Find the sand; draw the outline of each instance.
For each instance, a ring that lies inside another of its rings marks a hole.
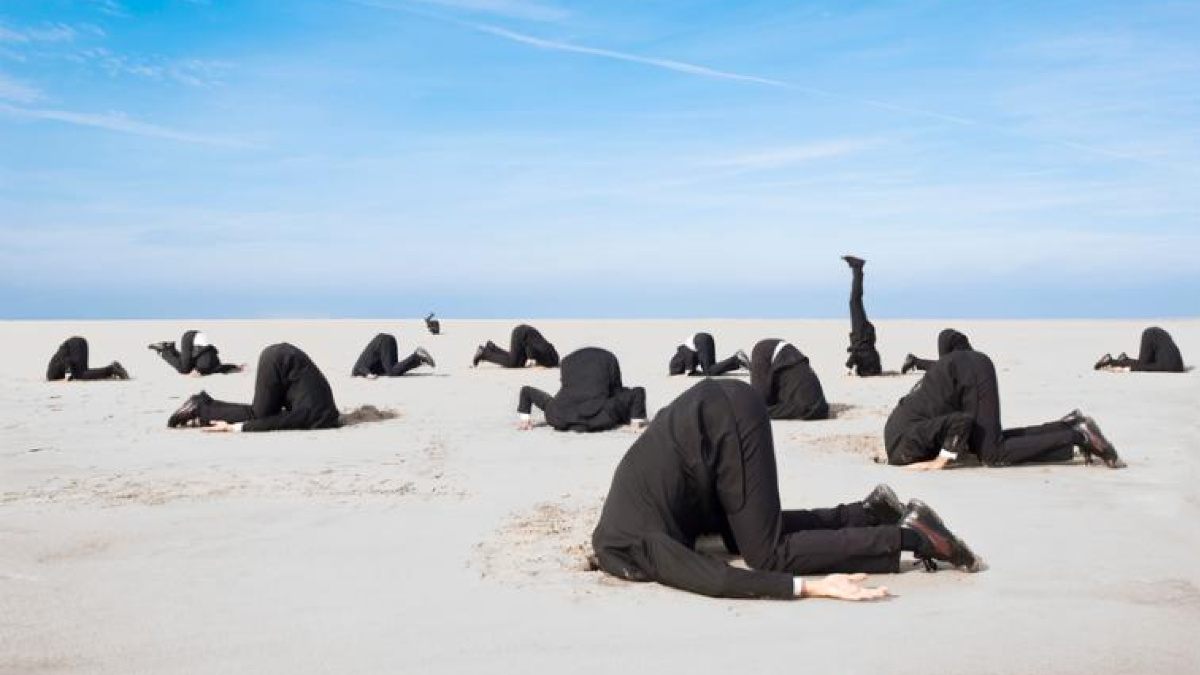
[[[917,474],[869,462],[892,404],[917,380],[915,375],[862,379],[843,376],[847,321],[535,321],[563,353],[589,344],[608,347],[620,357],[627,384],[644,385],[656,410],[695,381],[666,376],[666,362],[679,339],[701,328],[715,334],[720,357],[765,337],[787,337],[810,356],[839,415],[831,421],[774,423],[784,505],[821,506],[862,498],[878,481],[931,503],[990,564],[982,574],[905,572],[875,579],[896,593],[892,600],[872,604],[713,600],[652,585],[624,583],[584,569],[588,538],[614,467],[634,437],[625,431],[586,435],[515,430],[516,390],[525,383],[555,390],[558,372],[468,368],[475,345],[489,338],[504,343],[514,321],[445,321],[441,336],[429,336],[418,321],[6,322],[0,330],[0,673],[593,673],[632,672],[985,673],[1194,673],[1200,670],[1200,488],[1199,376],[1095,373],[1090,366],[1103,351],[1135,351],[1144,322],[877,321],[885,367],[898,368],[906,351],[932,357],[937,330],[952,324],[993,357],[999,370],[1005,421],[1013,426],[1055,419],[1077,406],[1096,417],[1130,464],[1123,472],[1078,464]],[[372,404],[399,417],[332,431],[218,436],[164,428],[167,415],[200,387],[220,398],[249,400],[254,373],[191,379],[177,375],[144,346],[192,327],[204,328],[227,360],[252,362],[266,344],[287,339],[306,350],[329,376],[341,408]],[[359,349],[379,330],[397,333],[403,352],[422,344],[439,360],[439,369],[411,377],[365,381],[347,376]],[[39,380],[57,343],[74,333],[89,337],[94,363],[122,360],[133,381],[54,384]],[[1200,352],[1200,321],[1164,321],[1191,364]]]

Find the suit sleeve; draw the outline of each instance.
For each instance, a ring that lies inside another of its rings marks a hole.
[[[793,576],[789,573],[744,569],[730,566],[715,558],[699,553],[664,534],[656,533],[647,537],[644,542],[646,569],[651,570],[654,580],[671,587],[711,597],[740,598],[766,598],[791,599],[795,597]]]

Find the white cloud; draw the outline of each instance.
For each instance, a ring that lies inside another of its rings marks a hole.
[[[526,0],[411,0],[399,2],[384,0],[350,0],[358,4],[383,9],[409,11],[417,4],[471,12],[489,14],[514,19],[543,22],[560,22],[568,18],[568,12],[559,8]]]
[[[0,103],[0,114],[5,114],[26,119],[50,121],[85,127],[96,128],[114,132],[146,137],[157,138],[195,144],[225,147],[251,147],[250,144],[233,139],[178,130],[136,120],[120,112],[98,113],[89,113],[20,107]]]
[[[35,88],[7,75],[0,73],[0,100],[4,100],[13,101],[19,103],[31,103],[43,98],[42,93]]]
[[[733,169],[743,171],[776,169],[819,160],[835,158],[855,154],[880,143],[876,139],[836,139],[797,145],[787,146],[727,156],[706,162],[707,166]]]
[[[547,40],[486,24],[470,24],[477,30],[513,41],[543,49],[587,55],[647,65],[677,72],[709,78],[744,82],[775,87],[789,87],[787,83],[773,79],[735,73],[679,61],[639,55],[557,41]]]

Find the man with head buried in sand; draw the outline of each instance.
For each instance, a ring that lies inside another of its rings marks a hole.
[[[189,398],[167,421],[170,428],[194,425],[201,426],[204,431],[222,432],[235,431],[253,432],[258,431],[326,429],[339,426],[339,415],[329,383],[305,352],[287,342],[270,346],[263,350],[258,365],[253,403],[249,405],[217,401],[203,391]]]
[[[554,396],[531,386],[523,386],[519,393],[518,413],[520,417],[519,430],[532,430],[531,412],[534,405],[543,410],[548,424],[558,431],[598,432],[612,429],[627,424],[638,430],[645,425],[646,413],[645,390],[641,387],[628,388],[623,385],[618,358],[609,351],[594,347],[587,347],[573,352],[562,359],[560,368],[561,390]]]
[[[887,588],[861,586],[866,573],[897,573],[902,551],[911,551],[932,570],[939,559],[970,572],[981,570],[982,561],[944,525],[933,509],[916,499],[903,506],[890,487],[879,485],[865,500],[828,509],[785,511],[781,509],[770,420],[761,395],[741,381],[707,379],[688,390],[657,415],[619,463],[592,539],[596,565],[607,573],[631,581],[653,581],[679,589],[714,597],[769,598],[826,597],[850,600],[869,600],[887,596]],[[742,555],[749,569],[741,569],[694,549],[698,536],[719,533],[730,553]],[[833,574],[819,580],[802,580],[800,574]]]
[[[989,357],[977,350],[953,351],[937,360],[910,392],[900,400],[886,422],[884,436],[888,463],[918,470],[934,470],[952,467],[960,461],[960,455],[972,455],[988,466],[1005,466],[1031,462],[1067,461],[1073,458],[1076,445],[1082,450],[1086,464],[1097,458],[1111,468],[1124,467],[1114,446],[1109,442],[1093,419],[1076,410],[1059,420],[1036,426],[1006,429],[1001,427],[999,395],[995,369]]]

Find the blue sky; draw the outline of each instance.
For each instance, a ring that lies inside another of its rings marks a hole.
[[[850,275],[838,256],[851,251],[868,258],[867,307],[874,317],[1154,317],[1200,314],[1200,2],[837,1],[267,0],[256,1],[0,0],[0,317],[400,317],[432,311],[459,317],[844,317]]]

